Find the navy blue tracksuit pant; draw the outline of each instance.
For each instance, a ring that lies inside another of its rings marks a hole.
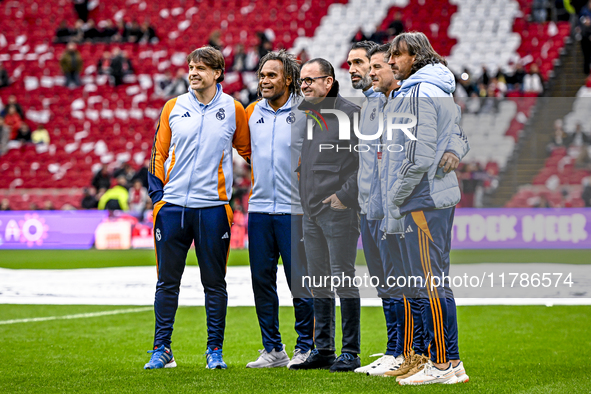
[[[306,258],[303,239],[302,226],[302,216],[289,214],[275,215],[264,213],[249,213],[248,222],[249,254],[252,282],[255,299],[255,305],[262,336],[263,345],[266,351],[281,350],[283,346],[279,329],[279,304],[277,292],[277,272],[279,255],[282,259],[284,271],[291,290],[292,280],[299,281],[292,287],[295,294],[293,299],[295,318],[295,329],[298,335],[296,348],[306,352],[314,347],[314,312],[312,295],[307,288],[301,286],[301,278],[306,275]]]
[[[450,359],[459,359],[455,303],[449,281],[441,281],[442,276],[449,276],[451,232],[455,207],[444,209],[412,212],[405,217],[405,237],[410,271],[410,275],[422,277],[423,285],[412,288],[413,297],[422,307],[422,312],[423,323],[428,340],[430,357],[433,362],[440,363],[446,362]]]
[[[397,329],[396,300],[391,290],[386,283],[386,278],[394,274],[392,261],[389,256],[384,233],[379,229],[380,225],[380,220],[368,220],[365,214],[360,214],[360,229],[364,253],[369,273],[372,277],[377,277],[380,281],[378,287],[376,288],[378,295],[382,300],[383,309],[385,317],[387,332],[387,342],[386,355],[395,355],[397,343]]]
[[[204,208],[186,208],[161,201],[154,206],[154,231],[158,276],[154,306],[156,322],[154,346],[164,345],[170,347],[174,321],[178,303],[180,283],[186,262],[187,252],[194,241],[203,288],[204,286],[208,337],[207,346],[213,349],[222,348],[226,321],[227,299],[225,276],[231,233],[230,228],[233,216],[231,208],[227,205]]]

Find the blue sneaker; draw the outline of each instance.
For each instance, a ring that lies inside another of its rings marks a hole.
[[[153,350],[147,352],[152,354],[151,358],[149,362],[145,364],[144,369],[152,369],[169,368],[173,368],[177,366],[174,358],[171,349],[167,348],[163,345],[159,346],[161,347],[155,346]]]
[[[222,349],[216,347],[215,349],[207,348],[206,354],[207,358],[207,364],[206,369],[227,369],[227,364],[223,360],[222,355]]]

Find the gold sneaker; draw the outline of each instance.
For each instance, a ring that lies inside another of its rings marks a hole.
[[[396,379],[397,382],[401,380],[414,375],[424,369],[425,365],[427,365],[429,358],[425,356],[421,355],[416,355],[414,364],[412,366],[405,374],[399,374]]]
[[[397,369],[393,371],[388,371],[383,374],[383,376],[389,377],[396,376],[407,373],[414,365],[415,360],[417,356],[411,348],[409,355],[405,359],[398,369]]]

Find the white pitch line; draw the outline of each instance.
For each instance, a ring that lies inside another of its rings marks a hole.
[[[153,307],[145,307],[141,308],[122,309],[90,313],[76,314],[73,315],[55,316],[32,318],[8,320],[0,321],[0,325],[35,322],[57,320],[63,320],[83,318],[88,318],[120,314],[141,312],[153,310]]]

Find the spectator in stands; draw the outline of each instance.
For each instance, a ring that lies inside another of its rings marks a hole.
[[[0,202],[0,211],[9,211],[11,210],[10,205],[9,199],[5,198]]]
[[[124,163],[121,167],[115,170],[112,176],[118,179],[118,178],[123,177],[125,180],[125,184],[123,185],[127,188],[129,188],[135,175],[135,171],[132,166],[128,163]]]
[[[582,184],[584,188],[581,197],[585,203],[585,207],[591,207],[591,176],[587,176],[589,177],[584,178],[582,182]]]
[[[81,201],[81,208],[84,209],[94,209],[98,208],[98,201],[96,198],[96,190],[93,186],[89,188],[85,188],[83,191],[83,197]]]
[[[551,208],[553,207],[551,203],[547,199],[545,195],[543,194],[541,194],[537,200],[532,206],[534,208]]]
[[[6,87],[10,85],[10,81],[8,73],[2,62],[0,60],[0,88]]]
[[[11,131],[9,127],[6,125],[3,117],[0,117],[0,156],[4,154],[7,150],[7,145],[10,138]]]
[[[111,178],[108,171],[107,165],[103,165],[101,169],[96,173],[92,181],[92,185],[97,191],[101,189],[106,190],[110,188],[111,182]]]
[[[39,210],[39,207],[37,203],[33,202],[32,201],[29,205],[29,209],[30,211],[34,211]]]
[[[72,0],[73,5],[75,10],[78,15],[79,19],[80,19],[85,22],[88,20],[88,5],[89,1],[87,0]]]
[[[130,59],[127,56],[126,52],[122,51],[118,48],[113,48],[113,57],[111,61],[111,74],[113,77],[114,86],[118,86],[123,84],[123,80],[124,76],[135,73],[134,72]]]
[[[385,43],[388,39],[388,33],[385,31],[381,29],[381,22],[380,22],[376,25],[375,32],[370,36],[369,40],[377,43],[381,45],[381,44]]]
[[[470,96],[470,98],[467,102],[466,105],[466,109],[468,113],[470,113],[475,114],[479,112],[481,107],[481,99],[478,95],[476,91],[473,91]]]
[[[585,75],[590,75],[591,59],[591,0],[589,0],[588,4],[582,8],[579,14],[580,18],[579,19],[580,23],[579,27],[581,32],[581,46],[583,54],[583,71]]]
[[[55,208],[53,202],[50,200],[46,200],[43,205],[43,210],[55,210]]]
[[[16,97],[15,95],[9,95],[8,100],[6,105],[0,114],[0,116],[6,116],[8,112],[10,107],[14,106],[16,110],[21,119],[24,119],[25,115],[21,105],[17,102]]]
[[[142,38],[143,34],[142,30],[137,20],[133,20],[131,24],[127,33],[127,41],[133,43],[138,43],[141,38]]]
[[[72,85],[75,87],[81,86],[80,73],[82,71],[83,63],[81,55],[77,48],[75,43],[71,42],[67,44],[67,49],[62,55],[60,59],[60,66],[66,78],[65,87],[72,87]]]
[[[402,19],[402,15],[400,11],[397,11],[394,16],[394,20],[389,24],[387,32],[390,37],[398,35],[404,32],[405,30],[404,24]]]
[[[582,126],[579,122],[576,126],[575,132],[566,139],[565,144],[569,148],[572,146],[579,146],[577,147],[588,146],[591,142],[591,138],[582,131]]]
[[[515,68],[511,74],[507,76],[507,82],[509,90],[518,91],[522,91],[523,82],[526,74],[522,64],[519,61],[515,66]]]
[[[577,157],[575,161],[575,167],[576,169],[591,170],[591,158],[589,155],[589,151],[588,146],[582,146]]]
[[[84,22],[80,19],[78,19],[75,23],[74,27],[71,31],[71,33],[70,42],[81,43],[84,41],[84,37],[85,27]]]
[[[98,40],[102,39],[102,34],[97,28],[95,23],[93,19],[89,19],[86,25],[86,28],[83,35],[84,41],[93,43],[98,41]]]
[[[98,60],[97,65],[97,74],[100,75],[111,75],[111,54],[109,51],[105,51],[104,53],[103,51],[102,57]]]
[[[556,119],[554,123],[554,133],[548,146],[548,153],[551,153],[551,151],[558,147],[565,146],[566,140],[567,142],[568,137],[567,133],[563,130],[563,123],[562,119]]]
[[[235,48],[233,60],[232,69],[234,71],[241,72],[246,70],[246,53],[244,49],[244,45],[242,44],[237,44]]]
[[[179,68],[175,78],[165,91],[166,97],[174,97],[178,96],[187,92],[189,87],[189,83],[187,78],[185,69]]]
[[[481,75],[476,83],[484,85],[484,87],[487,87],[489,84],[489,80],[490,78],[488,70],[486,66],[487,65],[482,65]]]
[[[125,42],[127,41],[128,33],[128,29],[126,24],[124,20],[122,19],[121,19],[117,21],[117,27],[116,25],[117,32],[112,38],[113,43],[114,42]]]
[[[125,177],[121,176],[116,179],[117,183],[114,187],[106,191],[100,199],[98,205],[98,209],[101,210],[107,209],[112,211],[113,210],[119,210],[128,211],[128,204],[129,194],[126,185],[127,181],[126,181]]]
[[[114,36],[116,35],[118,31],[117,27],[113,24],[112,20],[108,19],[104,21],[104,25],[101,30],[101,41],[108,43],[112,41]]]
[[[168,98],[168,89],[171,85],[173,83],[173,79],[172,74],[170,70],[166,70],[162,79],[158,80],[155,84],[155,95],[158,97],[164,98]]]
[[[15,140],[19,141],[23,143],[31,142],[31,131],[28,125],[24,122],[22,122],[18,130]]]
[[[129,209],[131,213],[139,219],[143,218],[143,214],[145,209],[146,203],[149,199],[147,189],[143,185],[141,179],[136,179],[133,183],[133,187],[129,191]]]
[[[37,129],[32,132],[31,136],[31,140],[34,144],[45,145],[49,145],[50,141],[50,137],[48,131],[43,124],[37,124]]]
[[[208,45],[217,49],[221,51],[223,48],[223,44],[221,38],[221,31],[219,30],[215,30],[209,35]]]
[[[523,83],[523,92],[531,92],[541,94],[543,93],[543,87],[542,78],[539,71],[538,64],[532,64],[528,73],[524,76]]]
[[[298,60],[300,64],[305,64],[310,58],[305,48],[304,48],[298,53],[297,57],[297,61]]]
[[[22,123],[23,123],[23,120],[17,111],[17,107],[8,105],[8,112],[4,119],[5,125],[10,129],[10,133],[9,137],[10,141],[15,139]]]
[[[151,26],[149,20],[148,22],[147,20],[142,23],[141,28],[142,35],[140,39],[141,44],[142,43],[156,43],[158,42],[158,38],[156,34],[155,29]]]
[[[532,16],[534,21],[538,23],[546,22],[547,18],[547,8],[549,7],[548,0],[533,0],[532,5]]]
[[[460,172],[459,177],[461,180],[462,190],[461,207],[474,207],[474,196],[479,182],[477,178],[473,176],[473,172],[475,172],[476,168],[474,164],[470,163],[465,165]]]
[[[65,44],[69,42],[71,38],[72,34],[72,30],[67,26],[67,22],[63,19],[60,23],[55,35],[54,42],[58,44]]]
[[[360,27],[353,37],[350,42],[353,43],[364,41],[368,40],[368,39],[365,35],[361,27]],[[301,62],[301,64],[304,64],[306,62]]]

